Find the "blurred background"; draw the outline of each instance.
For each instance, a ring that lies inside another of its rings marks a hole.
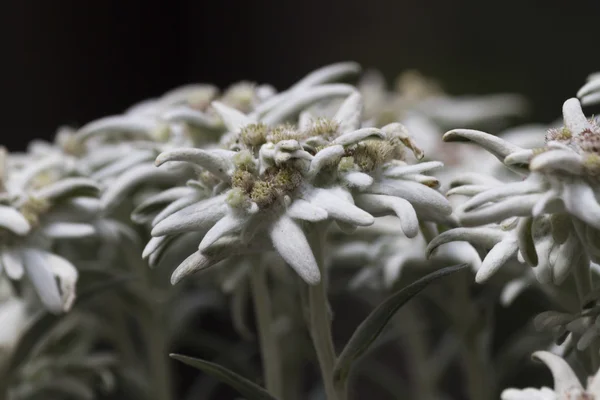
[[[273,84],[281,90],[315,68],[334,61],[355,60],[367,68],[379,68],[390,81],[402,70],[417,69],[439,81],[450,94],[473,94],[493,92],[515,92],[524,94],[533,102],[529,120],[547,122],[557,117],[564,99],[573,96],[589,73],[600,69],[600,54],[594,47],[598,34],[599,0],[562,1],[558,0],[536,1],[416,0],[350,0],[289,2],[272,0],[238,1],[87,1],[61,0],[52,2],[34,1],[9,1],[2,4],[3,46],[1,84],[3,95],[3,144],[14,150],[22,149],[31,138],[51,138],[59,125],[70,124],[77,126],[101,116],[120,112],[133,103],[187,82],[212,82],[222,87],[241,79]]]

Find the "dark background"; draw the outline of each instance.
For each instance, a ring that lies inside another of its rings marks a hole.
[[[512,91],[525,94],[534,103],[530,119],[545,122],[557,117],[563,100],[575,94],[589,72],[600,70],[599,38],[600,0],[576,1],[552,0],[538,1],[414,0],[265,1],[165,1],[89,1],[54,1],[6,1],[1,6],[0,19],[3,41],[0,69],[2,96],[2,143],[13,150],[21,149],[34,137],[52,138],[57,126],[64,124],[79,125],[103,115],[120,112],[132,103],[188,82],[213,82],[222,87],[241,79],[272,83],[281,90],[316,67],[335,61],[356,60],[366,67],[378,67],[390,80],[403,69],[414,68],[440,80],[448,91],[455,94]]]

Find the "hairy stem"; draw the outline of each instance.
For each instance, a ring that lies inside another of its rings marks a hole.
[[[308,237],[311,248],[316,259],[321,273],[321,281],[316,285],[308,286],[308,293],[309,322],[312,341],[316,352],[327,397],[328,400],[345,400],[345,388],[336,388],[333,377],[333,370],[336,358],[335,350],[333,344],[331,332],[331,321],[327,296],[327,287],[324,254],[324,250],[326,230],[326,226],[317,226]]]
[[[278,343],[278,339],[273,329],[272,307],[270,294],[267,282],[266,270],[263,265],[252,265],[250,275],[256,322],[258,333],[266,388],[270,393],[276,397],[282,397],[282,382],[280,353]]]

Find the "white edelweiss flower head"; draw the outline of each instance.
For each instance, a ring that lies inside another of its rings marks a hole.
[[[533,358],[543,362],[550,370],[553,376],[554,382],[554,388],[552,389],[545,387],[538,389],[529,388],[523,389],[505,389],[501,395],[501,400],[538,399],[543,400],[550,399],[554,400],[571,399],[593,399],[600,396],[600,374],[598,373],[593,377],[589,381],[585,389],[571,368],[563,358],[549,352],[543,351],[539,351],[533,354]]]

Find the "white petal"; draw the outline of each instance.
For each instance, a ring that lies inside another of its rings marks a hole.
[[[142,164],[128,171],[121,175],[113,182],[108,186],[101,199],[104,210],[111,210],[119,205],[129,192],[139,185],[147,181],[151,180],[153,184],[164,182],[173,181],[174,175],[166,171],[157,168],[150,164]]]
[[[30,232],[31,227],[29,223],[25,217],[19,212],[15,209],[11,207],[0,205],[0,227],[10,230],[16,234],[21,236],[25,235]]]
[[[532,215],[532,209],[541,196],[536,194],[516,196],[500,202],[468,212],[461,213],[459,219],[464,226],[479,226],[494,222],[497,222],[511,217],[522,216],[528,216]]]
[[[125,133],[130,134],[135,134],[144,139],[152,140],[150,133],[156,125],[156,123],[150,119],[119,115],[120,116],[111,116],[102,118],[91,122],[81,128],[78,133],[81,140],[86,140],[91,137],[99,134],[114,133],[121,134]]]
[[[170,204],[155,216],[152,222],[152,225],[156,225],[161,221],[175,212],[180,210],[195,203],[203,200],[203,196],[199,193],[192,193],[192,194],[181,198],[176,200]],[[221,196],[221,202],[225,201],[225,196]]]
[[[426,255],[428,258],[440,245],[451,242],[464,241],[488,249],[493,247],[505,238],[505,234],[497,229],[481,227],[482,228],[456,228],[448,230],[435,237],[427,246]]]
[[[446,217],[452,213],[452,208],[448,200],[438,192],[424,185],[415,182],[392,180],[382,180],[384,181],[374,183],[370,188],[369,191],[374,193],[400,197],[410,202],[417,212],[418,216],[421,212],[425,212],[442,217]]]
[[[385,170],[383,174],[384,176],[392,178],[399,178],[405,175],[416,174],[420,174],[424,172],[427,172],[441,168],[445,165],[441,162],[437,161],[432,161],[428,162],[424,162],[410,165],[394,166]]]
[[[361,172],[355,171],[344,173],[339,177],[350,187],[354,187],[360,189],[358,190],[363,190],[369,187],[373,182],[373,178],[369,175]]]
[[[134,222],[138,223],[142,223],[146,222],[146,219],[150,217],[155,213],[166,206],[167,204],[184,198],[188,200],[188,196],[196,193],[196,189],[188,187],[175,187],[159,193],[142,202],[132,213],[131,217]],[[190,201],[188,205],[194,201]]]
[[[565,360],[558,356],[546,351],[538,351],[533,354],[533,358],[540,360],[550,369],[554,379],[554,389],[557,394],[567,394],[570,390],[577,389],[583,391],[583,388],[577,377]]]
[[[206,234],[199,245],[199,251],[202,252],[204,251],[219,239],[224,236],[240,232],[246,224],[248,220],[247,217],[227,214],[211,227],[211,228]]]
[[[462,207],[466,211],[467,211],[480,206],[488,202],[501,200],[507,197],[532,193],[540,191],[543,187],[543,183],[538,180],[534,180],[530,178],[521,182],[516,182],[497,187],[492,188],[475,196],[466,202]]]
[[[153,237],[149,240],[142,253],[142,258],[145,259],[147,258],[153,253],[157,250],[169,240],[169,236],[160,236],[158,237]]]
[[[161,236],[191,231],[207,231],[228,212],[228,206],[224,201],[225,195],[208,199],[186,207],[170,215],[155,225],[151,232],[152,236]]]
[[[552,171],[557,170],[577,175],[581,175],[583,172],[583,158],[572,150],[550,150],[535,156],[531,161],[529,167],[531,171]]]
[[[298,274],[303,280],[309,284],[316,284],[320,282],[321,277],[318,265],[304,233],[298,224],[284,213],[272,226],[269,233],[274,247],[282,257]]]
[[[380,129],[376,128],[363,128],[343,134],[331,142],[332,144],[346,146],[355,144],[367,139],[372,138],[385,139],[385,135]]]
[[[362,121],[363,103],[362,95],[358,92],[355,92],[348,97],[342,104],[333,119],[339,123],[339,132],[344,133],[350,132],[359,129]]]
[[[496,136],[480,131],[468,129],[455,129],[444,134],[443,140],[448,142],[465,141],[475,142],[498,158],[502,163],[509,154],[524,150],[523,149]]]
[[[93,235],[96,233],[95,229],[92,225],[84,223],[58,222],[53,222],[43,226],[42,230],[44,234],[51,238],[59,239],[76,238],[88,237]]]
[[[33,285],[41,301],[48,310],[53,313],[58,314],[63,312],[63,304],[59,289],[55,279],[54,273],[47,259],[46,254],[36,249],[28,248],[23,251],[23,255],[25,270],[29,279]]]
[[[290,90],[296,90],[313,86],[319,85],[330,82],[333,82],[350,75],[357,75],[361,70],[360,65],[354,62],[341,62],[339,63],[334,63],[318,69],[312,72],[292,86],[291,86]]]
[[[483,283],[511,258],[515,255],[518,249],[517,240],[507,238],[502,241],[493,247],[484,259],[480,268],[477,272],[475,279],[477,283]]]
[[[168,109],[162,116],[163,119],[170,122],[184,122],[195,127],[213,129],[217,128],[218,124],[217,120],[213,117],[197,110],[183,106]]]
[[[191,274],[202,270],[214,265],[223,259],[206,256],[198,251],[193,253],[184,260],[175,270],[172,274],[171,279],[171,284],[174,285],[181,281],[185,277]]]
[[[418,219],[415,210],[407,200],[397,197],[383,195],[366,194],[356,195],[356,204],[370,213],[377,215],[383,215],[384,211],[391,210],[398,216],[403,233],[410,238],[416,237],[419,231]]]
[[[100,169],[94,172],[91,177],[96,180],[102,180],[119,174],[138,164],[145,162],[151,162],[156,157],[156,153],[153,151],[145,150],[135,152],[127,157],[123,158]]]
[[[588,95],[584,96],[586,97],[581,98],[581,104],[585,106],[592,105],[596,104],[600,102],[600,92],[599,92]]]
[[[62,309],[65,313],[70,310],[76,298],[76,286],[78,278],[78,271],[71,263],[71,262],[57,255],[50,253],[46,253],[45,257],[49,264],[51,270],[58,280],[60,285],[60,289],[62,300]]]
[[[451,189],[446,192],[446,196],[460,195],[467,196],[473,196],[483,192],[490,189],[490,186],[482,185],[462,185],[464,186],[459,186]]]
[[[597,229],[600,229],[600,205],[595,196],[593,189],[588,185],[582,182],[576,181],[570,184],[566,184],[564,188],[563,200],[568,211],[590,225]]]
[[[295,114],[297,114],[305,108],[317,102],[334,97],[340,97],[347,96],[355,92],[356,89],[353,86],[344,84],[327,84],[319,86],[304,88],[290,92],[283,100],[264,115],[262,122],[268,125],[274,125],[282,122]]]
[[[591,128],[590,124],[583,112],[579,100],[575,98],[571,98],[564,102],[562,112],[563,110],[563,116],[565,127],[571,131],[573,135],[577,135],[587,129]]]
[[[234,169],[233,158],[236,152],[221,149],[205,150],[193,148],[178,148],[161,153],[156,159],[155,166],[159,166],[168,161],[180,161],[192,163],[202,167],[224,181],[228,181],[230,175]]]
[[[52,200],[64,197],[69,197],[81,195],[97,195],[101,189],[96,182],[87,178],[65,178],[35,191],[34,195],[40,198]]]
[[[593,79],[588,81],[585,85],[581,87],[577,93],[577,97],[579,97],[580,98],[598,91],[600,91],[600,79]]]
[[[243,127],[247,125],[252,124],[257,122],[256,120],[244,114],[236,109],[214,100],[211,104],[221,118],[224,124],[228,131],[233,132],[237,132]]]
[[[334,194],[330,190],[320,189],[313,190],[313,192],[309,200],[312,204],[325,210],[328,212],[330,218],[353,225],[362,226],[368,226],[374,223],[374,217],[353,204]]]
[[[21,254],[18,250],[10,248],[6,248],[1,251],[2,263],[6,274],[10,279],[15,280],[20,280],[24,274],[24,270],[23,259]]]
[[[303,220],[313,222],[325,221],[328,217],[328,213],[323,209],[312,204],[307,201],[300,199],[296,199],[287,210],[287,213],[290,218]]]
[[[340,145],[332,145],[334,146],[329,146],[321,150],[315,154],[311,161],[308,173],[308,175],[312,177],[316,176],[319,171],[326,166],[330,165],[338,161],[345,153],[344,148]]]
[[[529,286],[529,282],[523,278],[519,278],[511,281],[506,284],[503,289],[500,296],[500,301],[502,305],[506,307],[510,306],[517,297]]]

